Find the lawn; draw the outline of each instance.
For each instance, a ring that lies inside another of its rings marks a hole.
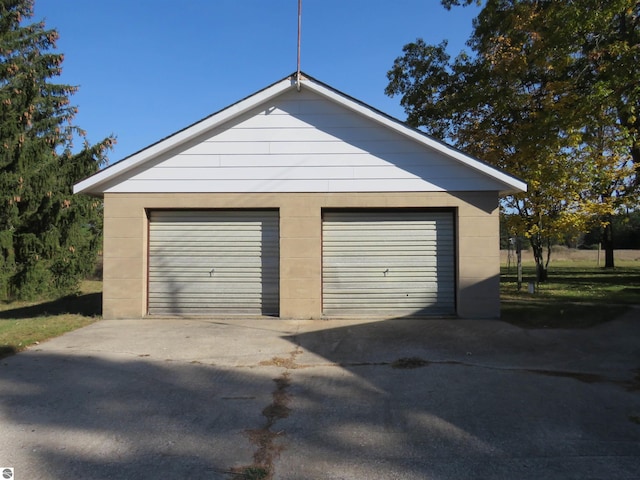
[[[504,261],[501,268],[501,289],[502,311],[501,318],[505,321],[527,328],[585,328],[613,319],[625,313],[634,305],[640,305],[640,260],[633,258],[617,260],[615,269],[610,270],[599,267],[591,259],[569,258],[559,254],[557,259],[550,264],[548,281],[535,285],[535,269],[531,260],[523,264],[523,284],[521,290],[517,289],[516,267],[512,264],[509,269]],[[534,282],[535,293],[529,293],[529,282]]]
[[[82,283],[79,294],[52,300],[36,302],[0,302],[0,358],[17,352],[37,343],[87,325],[97,320],[101,312],[101,295],[102,282],[95,280],[87,280]]]

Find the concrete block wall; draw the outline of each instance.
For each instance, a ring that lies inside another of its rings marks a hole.
[[[499,225],[497,192],[469,192],[457,193],[435,192],[398,193],[263,193],[241,194],[230,193],[170,194],[105,194],[104,278],[103,295],[103,318],[142,318],[147,312],[148,211],[156,209],[278,209],[280,218],[280,317],[285,318],[322,319],[322,209],[351,208],[450,208],[456,211],[457,251],[457,313],[462,318],[497,318],[499,314]]]

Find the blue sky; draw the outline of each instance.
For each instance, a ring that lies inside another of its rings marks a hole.
[[[297,0],[35,0],[34,21],[44,19],[48,27],[59,31],[58,51],[64,54],[63,74],[57,81],[81,87],[71,102],[80,108],[75,123],[87,131],[90,142],[96,142],[113,133],[119,141],[108,158],[113,163],[269,85],[295,71],[297,66]],[[472,20],[479,10],[475,7],[444,9],[438,0],[303,0],[302,19],[301,68],[309,75],[390,115],[403,120],[405,116],[397,98],[385,97],[386,75],[404,45],[420,37],[433,44],[448,39],[450,52],[453,56],[463,49],[471,31]]]

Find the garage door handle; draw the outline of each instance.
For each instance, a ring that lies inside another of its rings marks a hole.
[[[215,268],[213,268],[209,271],[209,275],[211,278],[215,270]]]
[[[383,270],[383,274],[386,278],[387,274],[388,272],[389,274],[389,269],[387,268],[384,272]]]

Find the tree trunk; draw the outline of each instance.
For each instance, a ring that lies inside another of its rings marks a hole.
[[[602,247],[605,252],[605,263],[604,268],[614,268],[614,246],[613,237],[612,218],[608,217],[608,222],[604,229],[602,240]]]
[[[536,266],[536,282],[538,283],[546,281],[548,273],[543,257],[544,253],[543,252],[544,248],[541,240],[531,238],[531,244],[532,248],[535,262]]]
[[[547,280],[548,276],[548,269],[541,263],[536,263],[536,281],[539,283],[544,282]]]

